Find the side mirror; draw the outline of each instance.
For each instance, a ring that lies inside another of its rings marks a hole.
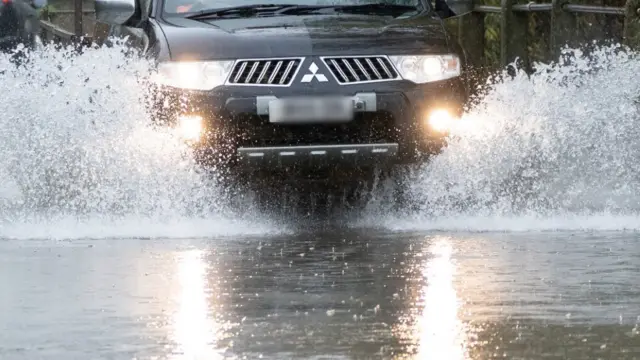
[[[136,9],[136,0],[95,0],[95,12],[96,20],[103,23],[114,25],[122,25],[128,21],[134,14]]]
[[[464,15],[473,11],[474,7],[474,0],[445,0],[446,4],[449,9],[453,14],[453,16],[459,16]]]

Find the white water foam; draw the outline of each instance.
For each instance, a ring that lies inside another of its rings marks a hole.
[[[150,64],[135,55],[130,55],[121,43],[110,47],[86,49],[81,55],[73,55],[70,49],[58,50],[46,47],[30,54],[29,61],[17,68],[10,60],[10,56],[0,54],[0,90],[3,114],[0,118],[0,238],[80,237],[177,236],[202,236],[256,234],[275,231],[276,227],[267,221],[248,213],[239,214],[231,212],[224,202],[229,198],[220,189],[215,178],[198,174],[186,146],[171,132],[151,128],[145,103],[148,89],[143,81],[149,73]]]
[[[409,185],[409,207],[398,212],[386,213],[384,227],[396,229],[500,231],[555,230],[639,230],[640,226],[640,119],[638,110],[640,95],[640,63],[635,53],[616,45],[596,49],[587,54],[575,49],[565,51],[563,64],[537,64],[535,73],[529,76],[520,71],[513,78],[503,73],[500,80],[489,80],[489,89],[475,106],[466,112],[452,135],[444,152],[412,172],[407,179]],[[373,209],[365,223],[380,224],[380,217],[385,210]]]

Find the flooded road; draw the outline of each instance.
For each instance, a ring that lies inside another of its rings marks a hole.
[[[640,359],[640,246],[635,233],[533,233],[507,234],[386,233],[377,231],[340,229],[286,236],[202,239],[133,239],[46,241],[0,240],[0,359],[215,359],[219,358],[274,359],[390,359]]]

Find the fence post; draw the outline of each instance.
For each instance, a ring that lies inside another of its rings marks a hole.
[[[577,28],[576,21],[576,16],[568,12],[563,10],[563,5],[569,3],[565,0],[552,0],[552,7],[550,28],[550,49],[549,49],[552,60],[558,59],[561,53],[562,47],[568,44],[570,37],[571,30]]]
[[[96,21],[93,32],[93,36],[94,42],[95,42],[100,45],[102,45],[108,37],[109,33],[109,25]]]
[[[74,3],[74,34],[79,37],[83,36],[83,4],[83,0],[75,0]]]
[[[501,0],[501,46],[500,63],[503,68],[519,58],[519,63],[523,68],[528,69],[529,65],[527,41],[528,17],[526,11],[519,15],[513,11],[513,0]]]
[[[485,26],[484,22],[485,18],[485,13],[474,11],[470,13],[459,17],[458,28],[458,36],[459,42],[464,50],[466,51],[469,63],[475,68],[484,66],[485,30]],[[477,0],[473,2],[477,4]]]
[[[640,0],[627,0],[625,8],[625,15],[624,32],[623,36],[625,45],[630,47],[635,50],[640,49]]]

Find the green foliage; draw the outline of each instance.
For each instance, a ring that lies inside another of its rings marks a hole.
[[[50,21],[50,16],[51,14],[56,12],[57,8],[54,4],[49,3],[43,7],[39,10],[39,15],[40,19],[48,21],[49,19]]]

